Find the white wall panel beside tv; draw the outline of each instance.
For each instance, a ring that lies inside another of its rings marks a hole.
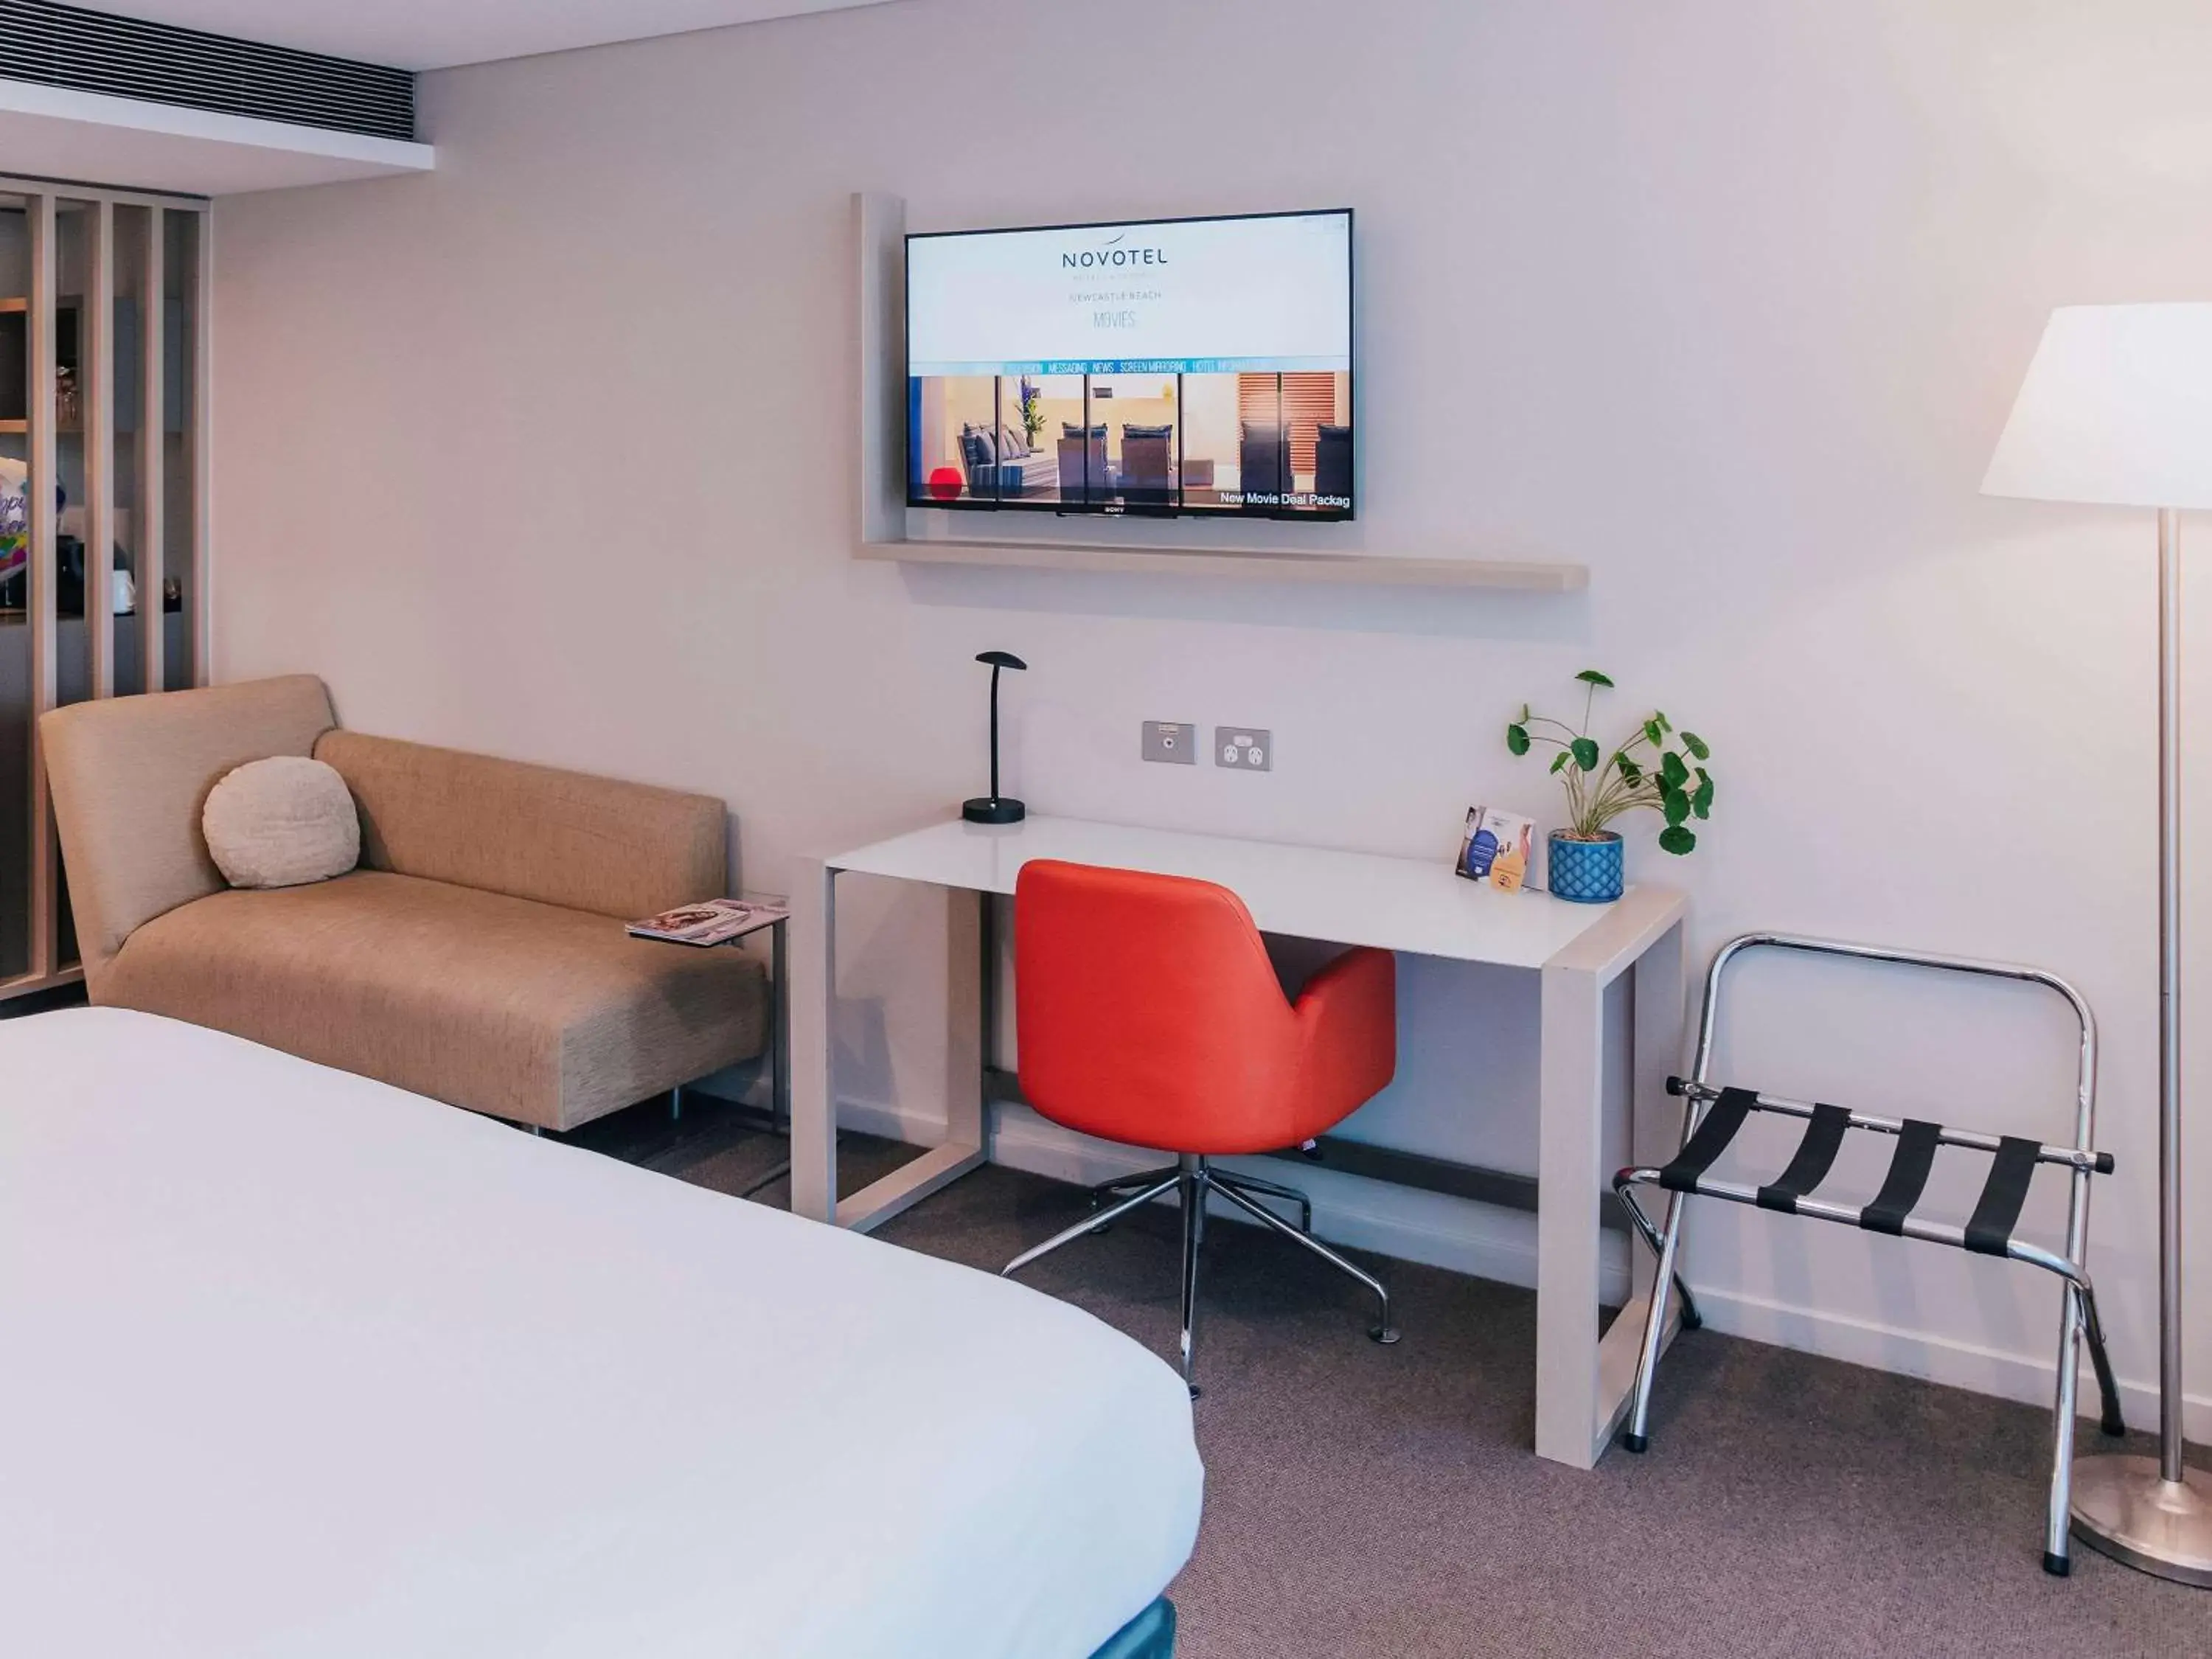
[[[902,201],[864,194],[854,198],[860,274],[862,418],[860,556],[902,561],[1132,570],[1390,585],[1499,586],[1565,592],[1587,585],[1581,564],[1381,556],[1316,538],[1362,513],[1355,413],[1354,215],[1347,209],[908,234]],[[1224,526],[1265,542],[1219,540]]]

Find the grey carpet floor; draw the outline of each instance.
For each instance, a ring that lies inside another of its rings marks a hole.
[[[2077,1547],[2073,1577],[2054,1581],[2039,1567],[2046,1415],[2035,1409],[1701,1331],[1680,1340],[1662,1374],[1650,1454],[1613,1453],[1585,1474],[1534,1457],[1534,1301],[1529,1291],[1408,1264],[1370,1261],[1391,1284],[1405,1340],[1389,1350],[1370,1344],[1358,1289],[1288,1244],[1245,1226],[1218,1224],[1206,1238],[1196,1419],[1208,1486],[1196,1556],[1171,1591],[1182,1616],[1182,1659],[1471,1659],[1474,1656],[2212,1656],[2212,1595],[2148,1578]],[[1080,1305],[1164,1356],[1175,1349],[1178,1245],[1173,1211],[1159,1208],[1036,1265],[1028,1282]],[[1082,1212],[1076,1188],[994,1168],[969,1177],[889,1224],[880,1236],[898,1245],[992,1269]],[[738,1190],[782,1155],[780,1144],[708,1111],[670,1127],[664,1113],[622,1114],[592,1139],[603,1149],[719,1190]],[[912,1153],[850,1136],[840,1167],[850,1189]]]

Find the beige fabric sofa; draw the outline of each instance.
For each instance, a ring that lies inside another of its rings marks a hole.
[[[763,1050],[769,999],[757,961],[733,950],[699,950],[628,939],[622,921],[726,890],[725,805],[712,799],[341,731],[321,681],[304,676],[76,704],[48,713],[40,724],[90,1000],[191,1020],[487,1114],[565,1130]],[[200,810],[213,783],[238,763],[276,754],[315,756],[343,775],[362,812],[362,866],[331,881],[276,890],[232,890],[223,883],[199,835]]]

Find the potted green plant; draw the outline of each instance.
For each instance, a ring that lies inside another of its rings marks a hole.
[[[1037,445],[1046,421],[1042,408],[1042,392],[1037,384],[1024,374],[1019,380],[1016,404],[1018,421],[1023,428],[1027,446],[1034,452]]]
[[[1589,732],[1596,690],[1614,688],[1613,680],[1596,670],[1584,670],[1574,678],[1586,686],[1584,714],[1579,727],[1533,714],[1527,704],[1506,729],[1506,744],[1512,754],[1523,757],[1539,744],[1557,748],[1550,769],[1563,779],[1570,823],[1549,835],[1549,889],[1554,896],[1576,902],[1606,902],[1620,897],[1624,884],[1621,836],[1607,826],[1626,813],[1649,807],[1666,819],[1657,842],[1670,854],[1687,854],[1698,843],[1689,821],[1709,818],[1715,785],[1704,763],[1710,758],[1709,746],[1693,732],[1677,730],[1664,714],[1655,710],[1627,740],[1606,755]]]

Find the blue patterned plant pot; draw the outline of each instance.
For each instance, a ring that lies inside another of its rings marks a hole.
[[[1609,831],[1595,841],[1577,839],[1565,831],[1553,831],[1548,841],[1548,878],[1550,892],[1555,897],[1577,902],[1600,903],[1620,898],[1624,889],[1622,837]]]

